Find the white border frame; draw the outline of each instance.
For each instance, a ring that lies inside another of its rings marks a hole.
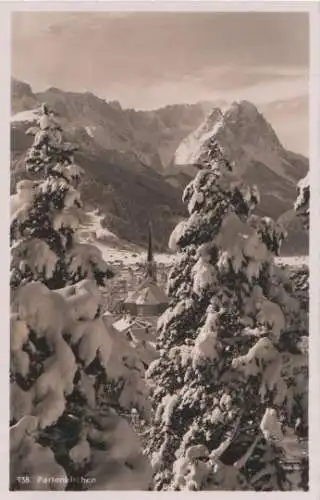
[[[309,386],[310,440],[309,444],[310,458],[310,488],[308,492],[262,492],[258,495],[271,500],[278,497],[299,500],[301,496],[320,500],[320,439],[317,431],[320,423],[320,372],[319,368],[320,338],[319,290],[320,276],[320,232],[318,226],[320,191],[320,12],[320,2],[312,1],[307,2],[279,1],[268,0],[264,2],[253,1],[249,2],[227,0],[218,2],[208,1],[186,1],[182,0],[168,1],[155,0],[145,1],[94,1],[78,2],[77,0],[65,2],[45,0],[34,2],[30,0],[5,2],[0,0],[0,65],[1,69],[0,88],[0,139],[0,157],[1,161],[0,180],[0,226],[2,246],[0,259],[1,273],[1,299],[0,304],[3,329],[0,359],[1,376],[0,385],[3,409],[0,413],[0,480],[0,489],[1,497],[5,495],[33,498],[35,494],[47,499],[53,495],[64,495],[75,499],[78,492],[9,492],[9,383],[9,265],[10,261],[8,232],[9,224],[9,207],[8,198],[10,190],[10,129],[9,125],[10,111],[11,45],[10,29],[11,11],[134,11],[173,12],[182,11],[187,12],[206,11],[227,12],[244,11],[277,12],[284,11],[309,13],[310,27],[310,84],[309,117],[310,123],[309,148],[311,188],[310,253],[309,259],[310,273],[310,370]],[[88,491],[87,495],[105,497],[124,500],[131,498],[142,499],[156,495],[168,498],[178,497],[182,498],[180,493],[163,492],[103,491],[96,492]],[[258,494],[257,492],[218,492],[183,493],[183,498],[195,498],[199,495],[208,497],[215,493],[219,495],[219,499],[250,498]]]

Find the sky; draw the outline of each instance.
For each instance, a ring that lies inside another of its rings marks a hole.
[[[30,84],[35,92],[52,86],[71,91],[90,91],[107,100],[118,100],[122,106],[138,109],[151,109],[180,102],[191,103],[205,100],[230,103],[235,100],[248,99],[279,121],[296,116],[300,118],[305,130],[308,122],[308,52],[309,38],[308,17],[307,13],[261,13],[257,12],[199,13],[189,13],[67,12],[15,12],[12,18],[12,75]],[[302,144],[297,146],[300,150],[307,148],[307,129],[296,139]],[[290,123],[290,130],[295,127]]]

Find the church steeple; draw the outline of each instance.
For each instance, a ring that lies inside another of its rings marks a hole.
[[[148,229],[148,253],[147,260],[148,262],[152,262],[153,260],[153,253],[152,236],[152,226],[150,221],[149,220]]]
[[[154,282],[158,281],[157,280],[156,264],[153,258],[153,252],[152,231],[152,226],[150,221],[149,220],[148,231],[148,251],[147,255],[146,276]]]
[[[148,234],[148,246],[145,264],[145,271],[144,278],[140,283],[136,291],[130,293],[124,304],[124,310],[132,316],[158,316],[164,312],[168,306],[168,298],[163,290],[157,283],[157,274],[156,263],[153,256],[152,226],[149,221]]]

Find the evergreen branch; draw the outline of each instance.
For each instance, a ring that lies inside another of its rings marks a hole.
[[[237,419],[234,427],[230,435],[220,444],[218,448],[215,449],[211,452],[210,457],[213,461],[218,462],[222,454],[225,452],[232,442],[238,430],[240,423],[242,415],[239,415]]]
[[[264,468],[259,471],[251,478],[250,483],[251,484],[253,484],[260,480],[260,479],[266,475],[271,474],[272,474],[275,472],[275,468],[274,464],[272,464],[268,463]]]
[[[239,469],[243,468],[252,454],[257,444],[261,438],[261,436],[259,435],[257,436],[256,436],[253,442],[248,449],[244,455],[232,465],[238,469]]]

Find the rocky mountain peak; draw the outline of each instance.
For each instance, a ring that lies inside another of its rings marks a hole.
[[[252,102],[245,100],[239,101],[234,101],[231,105],[225,112],[225,117],[231,119],[236,119],[240,117],[238,116],[243,116],[247,119],[256,119],[260,114],[256,106]]]
[[[114,109],[121,111],[122,109],[122,107],[119,101],[115,100],[111,101],[108,101],[108,105]]]
[[[233,134],[237,136],[237,139],[245,144],[250,144],[264,150],[276,150],[281,151],[283,148],[275,132],[270,124],[258,110],[256,106],[250,102],[243,99],[242,101],[233,103],[224,113],[224,121],[225,127],[228,127]]]
[[[291,172],[278,171],[282,168],[279,164],[279,156],[285,156],[285,151],[272,127],[258,110],[255,105],[247,101],[235,102],[223,112],[218,108],[214,108],[203,122],[196,130],[192,132],[182,141],[175,154],[174,163],[178,166],[195,164],[209,142],[213,137],[221,143],[230,161],[235,161],[238,173],[243,173],[251,162],[255,161],[267,164],[273,171],[285,175]]]
[[[261,203],[258,208],[261,214],[270,216],[275,219],[292,207],[296,194],[296,184],[298,179],[304,176],[308,168],[308,163],[307,159],[284,149],[272,127],[255,105],[247,101],[234,102],[222,112],[219,108],[214,108],[198,128],[183,139],[176,151],[174,161],[166,171],[168,181],[177,187],[179,181],[183,188],[195,174],[195,167],[200,157],[209,148],[213,138],[223,147],[225,155],[234,167],[234,172],[247,183],[257,185],[261,195]]]
[[[209,131],[209,130],[217,124],[217,122],[222,120],[223,118],[223,114],[220,108],[215,107],[213,108],[212,108],[207,117],[204,121],[203,124],[203,130],[205,129]]]

